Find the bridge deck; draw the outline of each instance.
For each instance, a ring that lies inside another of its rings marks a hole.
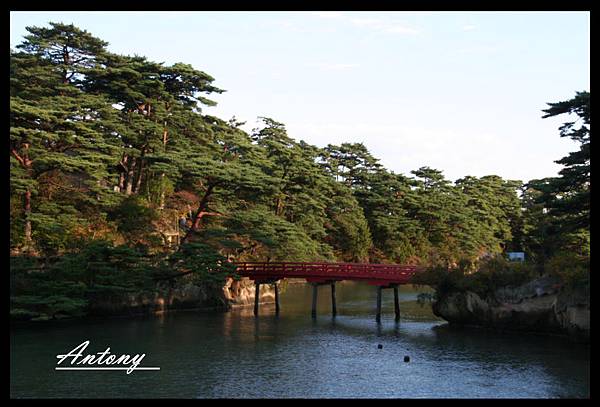
[[[305,278],[307,282],[318,283],[332,282],[346,280],[363,281],[373,285],[385,286],[409,283],[411,277],[420,269],[416,266],[388,264],[343,263],[293,262],[241,262],[236,264],[238,274],[251,279],[258,283],[278,280],[285,278]]]

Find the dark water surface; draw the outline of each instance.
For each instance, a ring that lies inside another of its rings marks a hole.
[[[310,317],[311,286],[290,283],[281,297],[281,316],[274,317],[274,306],[262,305],[260,318],[255,319],[250,308],[218,313],[191,311],[177,312],[156,316],[53,323],[11,328],[11,361],[10,374],[11,397],[122,397],[221,398],[317,397],[438,398],[528,398],[589,397],[589,346],[571,343],[565,338],[452,328],[432,315],[430,306],[421,307],[416,301],[418,291],[407,285],[400,289],[402,319],[399,324],[394,323],[392,290],[383,290],[384,313],[380,327],[376,324],[374,314],[376,290],[369,285],[343,282],[337,286],[338,315],[334,320],[330,315],[329,287],[321,287],[319,293],[319,315],[315,322]],[[135,371],[128,375],[123,371],[55,371],[57,355],[66,353],[86,340],[91,340],[85,355],[104,351],[108,346],[112,354],[146,354],[140,366],[157,366],[161,371]],[[405,354],[411,358],[409,364],[403,361]]]

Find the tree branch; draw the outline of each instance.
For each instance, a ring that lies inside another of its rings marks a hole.
[[[24,168],[26,168],[25,160],[20,156],[14,148],[12,150],[11,148],[11,153]]]
[[[198,209],[194,218],[192,226],[188,231],[182,240],[181,245],[187,242],[191,236],[197,229],[202,218],[204,216],[208,213],[212,214],[216,212],[208,212],[206,211],[210,197],[214,188],[218,184],[209,184],[199,204]]]

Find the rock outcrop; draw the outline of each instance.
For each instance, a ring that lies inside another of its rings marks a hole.
[[[107,298],[106,294],[90,298],[89,315],[128,315],[147,314],[179,309],[214,309],[227,310],[232,308],[254,304],[254,283],[246,278],[236,281],[232,279],[227,279],[223,287],[207,284],[199,285],[183,278],[173,284],[165,283],[159,284],[153,292],[139,293],[130,293],[114,294]],[[274,302],[274,290],[268,285],[261,285],[260,294],[260,303]]]
[[[228,278],[224,287],[223,288],[223,298],[233,307],[248,306],[254,304],[255,294],[255,286],[253,282],[247,278],[243,278],[240,280],[235,280],[231,278]],[[273,303],[275,300],[275,294],[274,290],[270,284],[261,284],[260,289],[260,303]]]
[[[472,291],[447,293],[433,303],[433,311],[435,315],[455,324],[483,326],[496,329],[565,334],[578,341],[589,341],[590,318],[589,299],[589,288],[570,289],[563,287],[555,280],[549,277],[543,277],[519,287],[509,288],[502,288],[496,291],[493,296],[482,298]]]

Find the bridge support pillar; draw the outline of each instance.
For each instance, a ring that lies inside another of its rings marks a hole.
[[[332,315],[334,318],[337,314],[336,301],[335,282],[334,282],[332,283],[331,284],[331,292],[332,310]]]
[[[255,294],[254,311],[254,315],[258,317],[259,305],[260,287],[260,283],[256,282],[255,285]]]
[[[399,298],[398,287],[397,285],[393,287],[394,291],[394,297],[395,317],[395,322],[399,322],[400,321],[400,317]]]
[[[275,282],[273,283],[275,295],[275,299],[276,315],[279,315],[280,311],[279,295],[278,291],[278,287],[277,282]]]
[[[377,301],[376,306],[377,304],[376,317],[376,322],[379,323],[381,322],[381,308],[382,292],[382,288],[381,286],[377,286]]]
[[[312,283],[313,288],[312,301],[312,308],[311,315],[314,320],[317,316],[317,300],[318,288],[318,284],[316,283]]]

